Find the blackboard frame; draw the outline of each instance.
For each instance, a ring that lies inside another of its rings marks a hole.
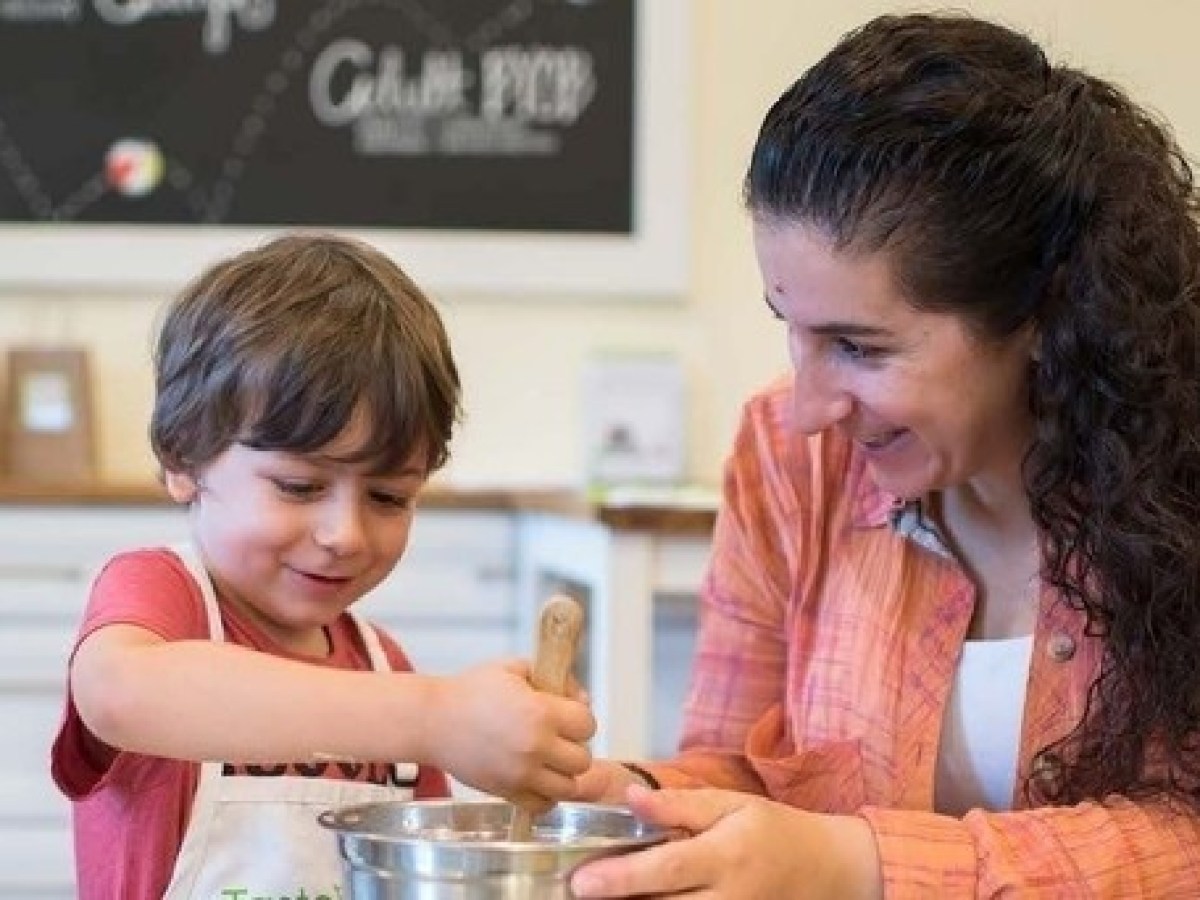
[[[634,227],[632,235],[556,234],[538,232],[426,231],[415,229],[343,229],[388,251],[423,285],[435,294],[582,297],[630,296],[651,299],[681,299],[687,288],[690,238],[689,225],[691,42],[689,0],[636,0],[637,30],[634,141]],[[281,229],[194,225],[159,226],[56,224],[0,224],[0,290],[158,291],[175,289],[214,260],[268,238]]]

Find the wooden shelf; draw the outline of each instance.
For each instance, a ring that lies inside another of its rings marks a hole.
[[[602,506],[595,507],[594,514],[604,524],[616,530],[642,530],[668,534],[705,536],[710,534],[715,520],[715,511],[705,509],[661,507],[655,506]]]
[[[0,503],[9,505],[86,506],[115,506],[166,505],[171,502],[162,485],[152,481],[127,483],[89,480],[77,481],[43,481],[2,479],[0,483]]]
[[[433,483],[421,496],[421,506],[442,509],[494,509],[524,512],[543,512],[599,521],[615,530],[641,530],[684,535],[705,535],[711,531],[715,517],[715,510],[673,505],[668,501],[631,505],[589,501],[583,494],[566,490],[538,489],[463,489]],[[49,482],[0,480],[0,505],[75,506],[146,506],[169,505],[171,501],[160,484],[152,481],[123,482],[101,481]]]

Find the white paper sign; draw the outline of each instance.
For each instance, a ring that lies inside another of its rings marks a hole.
[[[26,430],[37,433],[62,433],[68,431],[74,424],[74,413],[69,379],[61,372],[36,372],[23,376],[20,387],[20,421]]]
[[[684,475],[685,419],[685,394],[684,375],[679,361],[668,355],[616,355],[595,359],[586,366],[584,380],[584,419],[589,478],[593,483],[610,485],[627,482],[677,483]]]

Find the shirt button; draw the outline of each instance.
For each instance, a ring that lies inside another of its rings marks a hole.
[[[1066,662],[1073,658],[1076,648],[1076,642],[1069,634],[1060,632],[1051,636],[1047,646],[1048,652],[1052,659],[1058,662]]]

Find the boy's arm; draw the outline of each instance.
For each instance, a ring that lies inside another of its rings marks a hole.
[[[514,798],[557,799],[572,796],[575,776],[588,766],[587,740],[594,730],[594,720],[583,702],[534,692],[522,663],[488,664],[447,679],[410,673],[353,672],[309,665],[232,645],[200,640],[167,641],[141,627],[113,623],[91,632],[77,648],[70,673],[73,699],[84,723],[101,741],[115,748],[181,759],[271,762],[311,759],[318,755],[375,761],[407,760],[437,766],[476,788]]]
[[[366,760],[415,759],[430,752],[424,744],[430,728],[414,729],[410,723],[428,721],[424,711],[436,704],[436,680],[412,674],[392,678],[366,673],[312,666],[233,645],[202,640],[166,641],[146,629],[131,625],[109,625],[92,632],[77,648],[70,674],[72,693],[82,720],[97,737],[114,748],[180,759],[197,760],[223,759],[250,762],[305,760],[321,754]]]

